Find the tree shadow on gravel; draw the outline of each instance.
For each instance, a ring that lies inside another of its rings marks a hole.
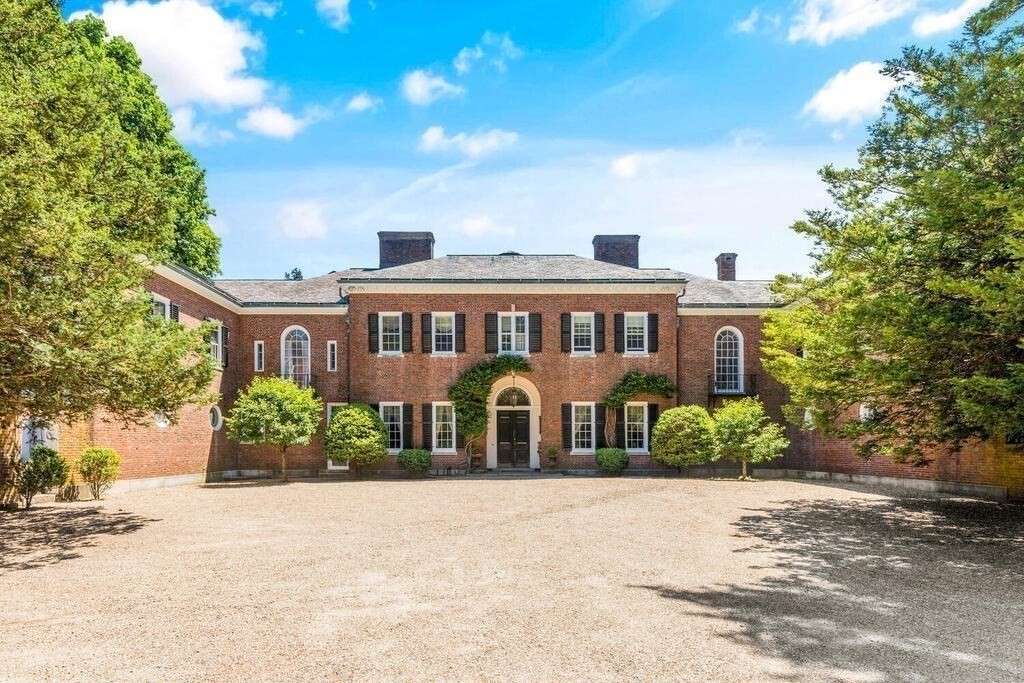
[[[767,552],[774,575],[755,584],[714,586],[692,591],[657,585],[640,586],[681,602],[690,613],[721,619],[740,627],[722,635],[735,643],[813,670],[784,678],[820,678],[825,667],[836,680],[901,681],[1021,681],[1024,674],[1024,507],[974,501],[927,498],[901,498],[882,500],[790,500],[778,508],[752,509],[735,523],[738,537],[753,541],[738,553]]]
[[[31,569],[79,557],[81,549],[95,545],[99,537],[131,533],[156,520],[125,512],[108,512],[98,508],[68,507],[60,506],[0,514],[0,575],[13,571]]]

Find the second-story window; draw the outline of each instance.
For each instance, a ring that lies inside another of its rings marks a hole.
[[[438,354],[455,354],[455,317],[453,313],[434,313],[432,316],[432,322],[433,328],[432,335],[433,353]]]
[[[528,354],[528,313],[500,313],[499,318],[499,353]]]
[[[282,376],[295,382],[302,386],[306,386],[311,382],[310,369],[310,338],[305,329],[298,327],[288,328],[282,338]]]
[[[646,353],[647,349],[647,321],[648,317],[646,313],[627,313],[625,316],[625,353]]]
[[[380,352],[383,354],[402,354],[402,315],[399,313],[380,313]]]
[[[155,316],[166,319],[170,319],[170,310],[171,308],[169,299],[153,293],[149,293],[152,299],[152,311]]]
[[[254,342],[254,372],[263,372],[265,367],[264,360],[264,341],[258,340]]]
[[[594,352],[594,313],[572,313],[572,352],[588,354]]]

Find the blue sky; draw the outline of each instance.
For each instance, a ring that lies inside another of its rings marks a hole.
[[[667,266],[707,276],[719,251],[737,251],[739,278],[760,278],[807,269],[810,245],[788,229],[805,209],[825,206],[827,199],[816,174],[823,163],[851,163],[890,86],[876,68],[905,44],[943,45],[957,36],[963,20],[985,0],[731,0],[727,2],[680,0],[449,2],[404,0],[124,0],[89,2],[67,1],[66,14],[92,10],[135,44],[175,119],[176,133],[207,169],[216,228],[223,238],[222,266],[226,277],[278,277],[296,265],[309,276],[351,266],[376,265],[377,229],[434,230],[438,253],[590,253],[594,233],[639,233],[642,266]]]

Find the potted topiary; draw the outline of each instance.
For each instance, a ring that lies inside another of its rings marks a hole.
[[[559,448],[555,446],[550,446],[545,450],[549,460],[549,466],[553,467],[557,467],[558,463],[558,458],[561,452]]]

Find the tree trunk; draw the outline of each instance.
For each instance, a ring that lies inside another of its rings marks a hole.
[[[741,480],[747,480],[747,463],[745,460],[741,460]]]
[[[286,482],[287,480],[286,452],[287,448],[282,448],[281,455],[282,480]]]
[[[21,453],[21,428],[19,416],[5,416],[0,418],[0,507],[5,507],[11,503],[16,503],[17,497],[15,486],[17,469],[20,465]]]

